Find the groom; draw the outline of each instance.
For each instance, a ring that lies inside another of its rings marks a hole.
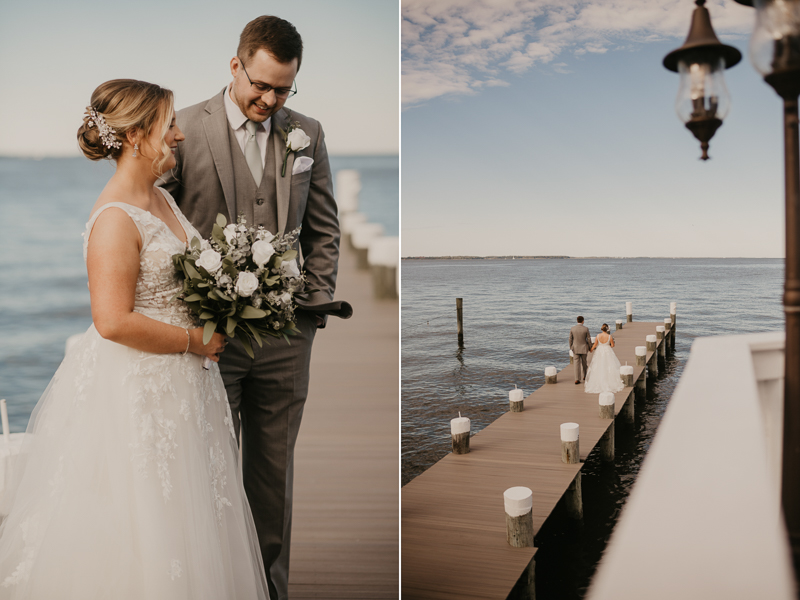
[[[592,345],[590,333],[587,327],[583,326],[584,318],[578,315],[576,325],[571,328],[569,336],[569,347],[573,353],[575,373],[575,385],[579,384],[581,380],[585,380],[587,369],[587,355],[591,350]]]
[[[308,389],[311,347],[317,328],[324,327],[327,313],[349,316],[340,303],[332,303],[336,278],[340,236],[330,167],[322,129],[317,121],[283,107],[288,98],[296,93],[295,78],[302,60],[302,39],[292,24],[273,16],[261,16],[247,24],[241,35],[237,52],[230,62],[232,82],[209,100],[177,112],[177,123],[187,137],[176,149],[177,166],[161,183],[174,197],[183,212],[205,238],[209,238],[218,212],[224,214],[231,223],[243,212],[249,225],[262,225],[272,233],[285,233],[302,225],[299,242],[311,293],[298,301],[297,326],[300,331],[288,344],[279,340],[259,349],[254,343],[255,360],[249,358],[239,340],[232,340],[218,363],[227,391],[238,438],[241,429],[244,484],[255,522],[272,600],[287,599],[292,508],[293,454]],[[310,138],[308,145],[288,152],[282,132],[300,131]]]

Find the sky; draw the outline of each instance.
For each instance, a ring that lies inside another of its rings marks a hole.
[[[663,56],[684,44],[695,4],[692,0],[403,0],[401,13],[402,127],[402,256],[521,255],[700,257],[784,257],[784,192],[782,102],[751,65],[747,53],[755,12],[730,0],[709,0],[706,4],[720,40],[741,50],[744,59],[724,73],[733,108],[710,143],[710,161],[701,161],[699,143],[677,118],[674,108],[680,77],[662,67]]]
[[[289,2],[242,0],[221,1],[197,0],[91,2],[82,0],[1,0],[0,11],[0,156],[78,156],[76,132],[93,90],[104,81],[117,78],[134,78],[153,82],[173,90],[177,109],[209,99],[230,81],[229,61],[235,54],[241,29],[252,19],[263,14],[274,14],[293,23],[304,39],[303,63],[297,78],[298,93],[286,106],[322,122],[329,152],[336,155],[395,154],[399,153],[399,8],[397,0],[297,0]]]

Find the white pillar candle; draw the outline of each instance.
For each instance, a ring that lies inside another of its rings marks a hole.
[[[523,390],[518,388],[509,391],[509,398],[510,402],[518,402],[523,400],[524,394]]]
[[[579,437],[579,424],[575,423],[562,423],[560,427],[561,440],[566,442],[573,441],[578,441]]]
[[[10,439],[9,424],[8,420],[7,403],[5,399],[1,399],[0,402],[0,419],[2,422],[2,430],[4,442],[6,444],[8,444]]]
[[[471,422],[469,418],[460,416],[459,412],[459,417],[451,419],[451,434],[460,434],[470,432]]]
[[[646,356],[647,351],[646,346],[636,346],[635,349],[635,355],[638,356]]]
[[[545,367],[545,376],[550,377],[557,375],[557,371],[556,367],[549,366],[551,367]]]
[[[670,314],[676,314],[676,302],[671,302],[670,305]]]
[[[507,489],[504,493],[504,504],[506,514],[512,517],[517,517],[525,515],[532,510],[532,490],[526,487],[519,486]]]
[[[633,375],[634,369],[634,368],[635,367],[626,365],[620,367],[620,374],[623,375]]]
[[[650,335],[646,336],[646,341],[649,342],[654,343],[658,340],[657,339],[655,335]]]
[[[632,302],[626,302],[626,315],[632,315]]]
[[[669,318],[664,318],[665,328],[668,323],[671,327],[672,320]]]
[[[665,331],[665,327],[663,326],[657,326],[656,328],[656,332],[658,333],[662,333],[662,335]]]
[[[615,397],[613,393],[609,392],[604,392],[599,394],[599,405],[603,406],[615,405]]]

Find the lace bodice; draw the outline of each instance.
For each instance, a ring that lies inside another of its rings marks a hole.
[[[162,220],[145,210],[129,204],[120,202],[112,202],[104,205],[93,214],[86,226],[83,248],[86,261],[89,238],[96,219],[106,209],[114,207],[124,210],[135,224],[141,236],[140,269],[135,288],[134,311],[160,321],[184,327],[196,325],[195,320],[185,303],[177,300],[169,302],[182,289],[182,279],[178,276],[172,261],[172,255],[185,251],[185,245]],[[161,188],[156,188],[161,191],[185,232],[188,240],[201,236],[182,214],[169,193]]]

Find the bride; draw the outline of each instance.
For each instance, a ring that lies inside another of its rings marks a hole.
[[[610,334],[608,324],[603,324],[600,332],[596,338],[595,342],[591,349],[592,353],[592,359],[587,372],[585,383],[585,393],[619,392],[623,389],[624,385],[620,377],[620,363],[613,350],[614,340]]]
[[[80,148],[90,160],[113,159],[118,167],[93,207],[84,235],[84,254],[88,271],[93,325],[68,352],[32,414],[14,478],[0,505],[0,513],[7,515],[0,528],[0,598],[19,599],[267,599],[268,592],[254,524],[242,484],[230,410],[217,364],[207,371],[200,366],[204,356],[216,363],[227,342],[216,332],[207,344],[184,302],[170,300],[182,287],[171,260],[197,232],[180,212],[168,192],[153,186],[158,176],[175,166],[174,148],[185,137],[175,124],[172,92],[147,82],[115,79],[97,87],[77,135]]]

